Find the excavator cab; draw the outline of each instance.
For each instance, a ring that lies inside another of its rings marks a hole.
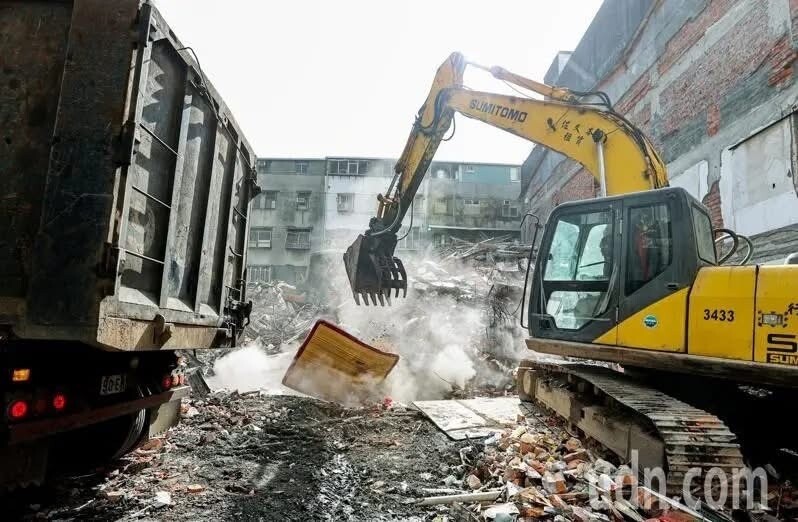
[[[599,338],[603,344],[645,345],[639,347],[651,347],[664,340],[662,331],[675,332],[674,341],[682,342],[685,320],[686,289],[691,287],[700,267],[717,264],[709,214],[702,204],[681,188],[667,188],[655,191],[562,204],[554,210],[544,233],[532,279],[532,293],[528,313],[530,332],[534,337],[593,343]],[[616,327],[626,319],[645,310],[640,321],[642,335]],[[681,314],[655,310],[651,307],[669,296],[674,296],[673,310],[681,310]]]

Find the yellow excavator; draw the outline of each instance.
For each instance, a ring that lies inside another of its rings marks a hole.
[[[531,274],[525,317],[530,337],[525,342],[536,355],[521,363],[518,374],[520,396],[537,399],[625,459],[637,456],[639,466],[661,466],[668,471],[668,489],[679,491],[690,468],[731,470],[744,466],[739,441],[752,419],[734,416],[755,399],[770,398],[758,412],[794,406],[792,390],[798,386],[798,265],[727,265],[731,258],[749,261],[751,242],[729,230],[714,230],[708,210],[685,190],[669,186],[666,167],[648,138],[613,108],[606,94],[548,86],[522,77],[501,68],[479,66],[455,52],[440,66],[426,100],[420,109],[386,195],[380,195],[377,214],[343,256],[355,300],[376,305],[407,291],[407,274],[401,261],[394,256],[398,230],[434,155],[456,112],[555,150],[583,165],[600,183],[602,197],[559,205],[548,217]],[[543,95],[543,99],[475,91],[462,84],[467,65],[483,69],[509,85]],[[719,234],[733,245],[722,257],[715,247]],[[586,359],[604,364],[585,364]]]

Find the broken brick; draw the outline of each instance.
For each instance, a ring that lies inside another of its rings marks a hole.
[[[564,445],[567,450],[572,453],[577,451],[582,448],[582,444],[577,438],[571,437],[566,441]]]
[[[482,484],[480,479],[476,476],[472,474],[468,476],[467,481],[468,487],[473,490],[476,490],[480,488]]]
[[[536,441],[535,437],[528,433],[526,433],[521,436],[520,441],[519,453],[523,455],[530,453],[535,449],[535,445]]]
[[[545,490],[549,493],[557,494],[560,493],[564,493],[568,490],[565,479],[562,473],[558,472],[554,473],[547,471],[543,475],[542,480],[542,484]]]
[[[566,454],[563,458],[563,460],[568,463],[574,460],[580,460],[585,461],[589,459],[588,450],[582,449]]]

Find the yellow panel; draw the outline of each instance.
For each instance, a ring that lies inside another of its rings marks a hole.
[[[618,327],[618,345],[627,347],[665,351],[679,352],[684,350],[684,340],[688,289],[685,288],[675,292],[641,310],[620,323]]]
[[[754,298],[756,279],[756,266],[730,266],[728,267],[703,267],[698,273],[689,298],[688,347],[688,354],[708,356],[730,359],[753,360],[753,334]]]
[[[798,366],[798,266],[794,265],[759,266],[756,294],[756,315],[754,319],[755,361]]]
[[[592,342],[599,344],[613,345],[613,346],[617,344],[618,326],[614,326]]]
[[[359,398],[368,395],[391,371],[399,359],[398,355],[379,350],[364,343],[328,322],[319,320],[297,353],[282,382],[285,386],[315,397],[344,403],[357,402]]]

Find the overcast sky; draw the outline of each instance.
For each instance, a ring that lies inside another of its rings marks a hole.
[[[573,50],[601,4],[601,0],[561,0],[557,2],[538,0],[492,0],[477,2],[458,0],[349,1],[169,0],[154,1],[183,44],[194,47],[206,75],[222,94],[259,157],[319,157],[339,155],[397,157],[403,149],[415,115],[426,96],[437,68],[453,50],[463,52],[469,60],[489,65],[499,65],[540,82],[558,50]],[[458,115],[456,138],[441,145],[436,159],[459,161],[521,163],[532,147],[527,141]],[[468,72],[464,82],[472,88],[511,93],[502,83],[479,71]]]

